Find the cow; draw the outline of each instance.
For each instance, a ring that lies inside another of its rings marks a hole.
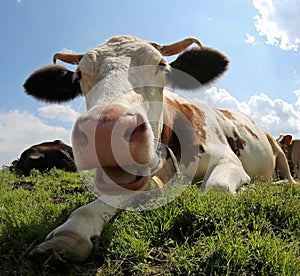
[[[276,140],[279,144],[286,155],[289,164],[291,175],[299,180],[300,178],[300,140],[298,139],[294,139],[293,140],[292,135],[280,135]]]
[[[204,46],[195,38],[187,38],[172,44],[164,45],[127,35],[113,37],[85,54],[76,54],[56,53],[53,58],[54,64],[44,66],[32,73],[24,83],[25,92],[39,100],[50,102],[63,102],[71,100],[80,95],[84,95],[87,111],[76,120],[72,133],[72,143],[77,169],[81,171],[94,171],[94,184],[102,193],[98,199],[73,211],[67,221],[51,232],[43,243],[39,244],[30,254],[35,257],[46,255],[54,251],[62,254],[63,258],[76,262],[81,262],[87,259],[92,249],[91,237],[100,235],[106,222],[114,216],[119,209],[124,208],[132,197],[137,197],[145,191],[162,190],[178,171],[192,181],[202,183],[200,189],[204,192],[212,188],[229,191],[235,194],[252,180],[259,178],[273,179],[276,164],[280,169],[283,178],[293,182],[284,153],[273,137],[261,129],[253,120],[242,114],[235,111],[214,109],[203,103],[190,100],[178,95],[176,89],[192,91],[207,86],[224,74],[229,64],[228,58],[222,53],[214,49]],[[57,60],[78,66],[74,72],[61,65],[56,64]],[[179,54],[174,61],[168,63],[165,57]]]
[[[21,155],[19,159],[14,161],[11,167],[11,170],[23,175],[28,176],[32,169],[36,169],[42,172],[49,170],[55,167],[58,169],[62,169],[66,171],[75,172],[77,169],[74,160],[72,148],[60,140],[56,140],[49,142],[45,142],[32,146],[24,151]]]

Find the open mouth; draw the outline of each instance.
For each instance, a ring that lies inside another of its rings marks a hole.
[[[106,167],[102,168],[98,167],[95,174],[94,179],[95,184],[98,190],[103,193],[110,194],[123,193],[127,190],[132,191],[139,191],[148,183],[149,177],[145,168],[141,169],[134,167],[126,167],[122,168],[118,166],[114,167]]]

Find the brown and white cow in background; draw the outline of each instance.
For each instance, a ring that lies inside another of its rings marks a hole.
[[[131,36],[116,36],[83,55],[58,53],[54,57],[54,63],[58,59],[71,64],[79,64],[75,72],[56,64],[43,67],[32,74],[24,84],[27,93],[38,99],[50,102],[64,102],[83,94],[86,102],[87,112],[76,120],[72,135],[72,141],[75,160],[78,170],[86,170],[95,169],[94,181],[97,188],[104,193],[99,199],[74,211],[66,222],[51,232],[43,243],[33,250],[32,255],[47,254],[53,250],[62,253],[64,258],[75,261],[84,261],[89,255],[92,247],[91,237],[101,234],[105,222],[114,216],[119,207],[124,207],[131,197],[137,196],[145,190],[160,187],[170,179],[175,171],[169,168],[177,162],[183,174],[193,181],[202,181],[201,190],[206,191],[213,187],[217,189],[228,190],[234,194],[244,185],[257,178],[271,179],[275,172],[275,164],[279,167],[282,177],[292,181],[285,155],[274,139],[250,119],[244,115],[234,111],[213,109],[202,103],[192,102],[170,91],[167,87],[193,90],[210,83],[224,73],[228,66],[228,59],[218,51],[202,46],[197,39],[189,38],[173,44],[163,46]],[[178,58],[169,64],[163,56],[179,54]],[[199,46],[180,53],[189,47],[193,42]]]
[[[52,141],[46,142],[34,145],[22,152],[21,157],[17,160],[13,161],[12,165],[9,169],[19,174],[29,175],[32,169],[36,169],[42,172],[49,170],[53,168],[61,169],[66,171],[75,172],[76,170],[76,166],[74,161],[73,152],[71,147],[60,140],[56,140]]]
[[[296,177],[299,181],[300,179],[300,139],[292,139],[292,135],[280,135],[276,140],[279,144],[283,150],[286,155],[289,165],[292,176]]]

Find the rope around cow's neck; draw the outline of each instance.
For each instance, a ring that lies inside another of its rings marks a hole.
[[[166,181],[165,182],[170,181],[173,177],[179,173],[179,169],[178,162],[173,152],[169,147],[164,145],[160,145],[157,150],[157,153],[159,157],[159,163],[157,167],[156,166],[155,171],[152,176],[150,182],[152,181],[154,183],[149,183],[150,187],[148,188],[153,189],[158,188],[162,189],[165,184],[166,184],[156,173],[160,171],[164,171],[166,173],[167,168],[165,166],[167,160],[170,160],[172,164],[172,174],[171,172],[172,177]],[[165,154],[165,156],[162,155],[163,151]]]

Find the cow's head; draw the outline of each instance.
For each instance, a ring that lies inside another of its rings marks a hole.
[[[285,154],[286,154],[288,159],[290,159],[290,156],[288,156],[289,148],[291,146],[292,142],[292,135],[283,135],[281,134],[276,140],[283,150]]]
[[[173,44],[164,46],[130,36],[114,37],[83,55],[58,53],[54,55],[54,65],[45,66],[33,73],[26,81],[24,85],[26,92],[36,98],[49,102],[62,102],[70,100],[81,94],[85,96],[87,113],[79,117],[75,124],[72,135],[73,149],[76,163],[79,170],[97,168],[95,182],[104,190],[114,182],[116,186],[139,191],[148,181],[149,176],[156,167],[159,161],[159,154],[157,150],[163,125],[163,90],[166,85],[190,90],[209,83],[221,75],[227,69],[228,61],[224,55],[215,50],[203,47],[197,39],[189,38]],[[78,64],[77,71],[73,72],[63,67],[55,64],[57,59],[72,64]],[[180,53],[195,42],[199,47],[185,51],[169,64],[164,57]]]

